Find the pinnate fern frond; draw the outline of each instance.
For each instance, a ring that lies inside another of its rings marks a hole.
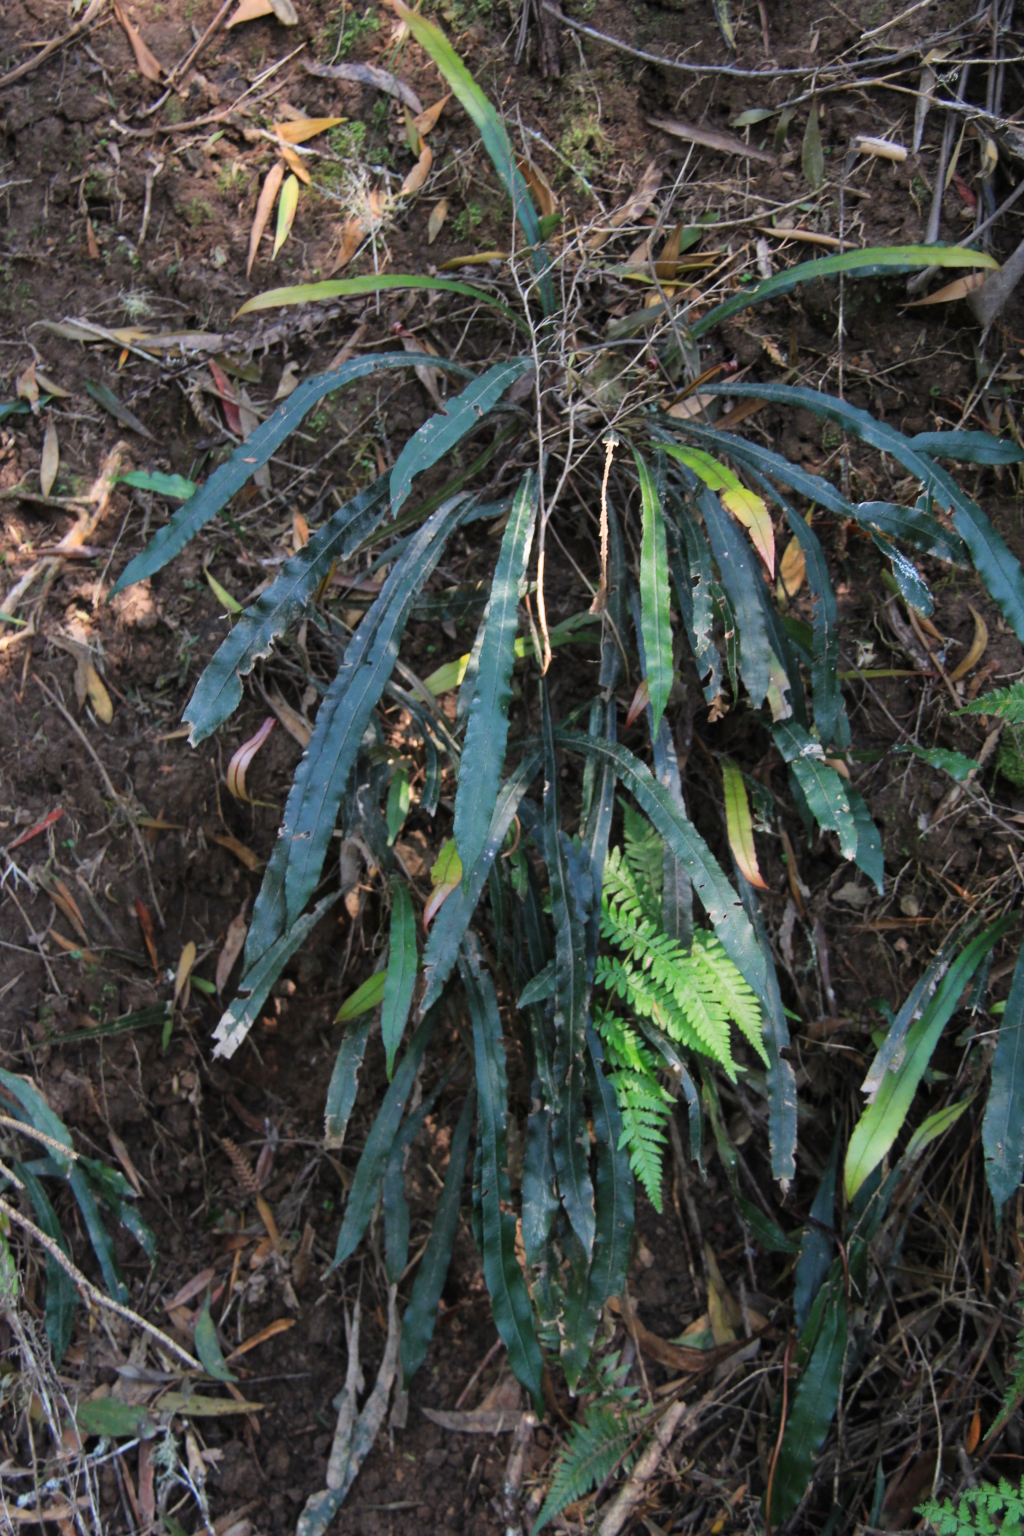
[[[698,983],[706,997],[713,996],[718,1001],[746,1039],[766,1064],[768,1060],[762,1037],[763,1020],[759,1003],[755,994],[726,952],[716,934],[699,930],[694,936],[691,959],[698,977]]]
[[[627,1003],[633,1013],[652,1020],[671,1040],[717,1061],[734,1081],[735,1069],[730,1048],[728,1015],[711,998],[711,1005],[696,985],[696,976],[678,977],[676,990],[670,991],[658,982],[658,978],[616,957],[600,957],[595,972],[595,981]]]
[[[949,1497],[941,1503],[929,1500],[917,1510],[941,1536],[1021,1536],[1024,1529],[1024,1484],[1015,1490],[1006,1478],[1001,1478],[998,1489],[988,1483],[965,1491],[955,1505]]]
[[[601,1483],[620,1465],[628,1471],[632,1465],[634,1432],[628,1420],[609,1406],[595,1404],[586,1410],[584,1423],[572,1425],[566,1447],[557,1463],[547,1497],[533,1529],[536,1534],[568,1505],[580,1499]]]
[[[980,714],[993,715],[1004,720],[1010,724],[1024,724],[1024,683],[1017,681],[1006,687],[995,689],[973,700],[955,713],[962,714]]]
[[[670,1115],[672,1100],[659,1085],[638,1074],[623,1071],[611,1075],[622,1117],[623,1129],[619,1145],[629,1150],[631,1169],[643,1186],[656,1210],[661,1213],[663,1208],[661,1195],[662,1155],[666,1139],[664,1129]]]

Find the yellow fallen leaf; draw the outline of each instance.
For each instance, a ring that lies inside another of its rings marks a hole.
[[[435,127],[443,109],[450,98],[452,93],[447,93],[434,104],[412,119],[413,125],[420,135],[426,135]]]
[[[194,941],[189,941],[183,948],[178,963],[174,986],[174,1006],[176,1007],[181,997],[183,1007],[187,1007],[188,999],[188,984],[197,954],[197,949]]]
[[[735,764],[726,761],[721,764],[724,785],[728,841],[738,867],[750,884],[760,889],[768,889],[759,869],[753,835],[753,827],[746,788],[741,770]]]
[[[139,72],[143,77],[153,83],[159,82],[164,71],[163,67],[156,58],[128,19],[117,0],[113,0],[113,10],[127,37],[134,54]]]
[[[530,161],[523,157],[518,160],[518,167],[535,199],[542,217],[550,217],[556,210],[556,199],[549,184],[542,174]]]
[[[112,722],[113,710],[111,699],[98,673],[91,662],[86,662],[84,681],[87,695],[93,707],[94,714],[101,723],[108,725]]]
[[[801,588],[806,578],[806,562],[803,550],[798,539],[794,535],[787,544],[779,564],[779,578],[777,586],[777,597],[784,602],[792,598]]]
[[[307,185],[311,183],[310,174],[305,165],[294,149],[285,143],[281,143],[280,153],[291,171],[303,182]]]
[[[307,521],[301,512],[295,511],[293,515],[292,533],[293,537],[293,551],[297,553],[308,544],[310,535]]]
[[[300,144],[346,121],[343,117],[304,119],[274,124],[274,132],[287,144]]]
[[[775,556],[774,533],[768,508],[763,498],[744,486],[728,488],[720,493],[722,504],[750,531],[751,541],[763,560],[770,575],[774,576]]]
[[[270,14],[274,11],[269,0],[240,0],[239,6],[226,23],[226,28],[230,29],[243,22],[259,18]]]
[[[284,177],[284,165],[279,159],[273,165],[267,175],[260,193],[250,235],[246,275],[250,275],[260,241],[269,219],[276,198]]]
[[[448,213],[449,203],[448,198],[443,198],[433,207],[428,221],[427,232],[428,245],[432,245],[441,231]]]
[[[40,488],[44,497],[49,497],[54,483],[59,463],[59,445],[57,431],[51,416],[48,416],[45,432],[40,465]]]
[[[971,646],[968,652],[950,675],[951,681],[958,681],[969,673],[982,657],[987,646],[989,637],[987,626],[984,620],[973,606],[969,605],[969,610],[974,620],[975,632]]]
[[[433,161],[433,153],[429,145],[425,145],[415,165],[405,178],[401,188],[402,195],[411,195],[419,191],[425,183],[431,169]]]
[[[70,398],[71,392],[59,386],[45,374],[37,368],[35,374],[36,380],[40,389],[46,393],[59,399]]]
[[[239,840],[228,834],[214,834],[213,841],[235,855],[249,871],[255,871],[260,867],[262,862],[255,853]]]
[[[278,206],[277,227],[272,255],[272,259],[276,259],[280,249],[287,239],[292,227],[297,207],[299,192],[299,182],[295,175],[289,175],[281,190]]]

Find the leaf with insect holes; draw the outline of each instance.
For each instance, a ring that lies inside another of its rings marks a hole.
[[[49,497],[55,480],[59,463],[59,444],[57,432],[52,416],[48,416],[44,437],[40,466],[40,487],[43,497]]]
[[[388,1080],[392,1079],[394,1062],[404,1031],[412,1001],[418,964],[415,916],[410,894],[404,885],[399,884],[395,886],[389,935],[389,952],[383,992],[382,1021],[382,1038],[386,1054],[386,1068]]]
[[[246,270],[246,277],[250,275],[261,239],[270,217],[271,212],[284,178],[284,164],[278,159],[269,170],[260,193],[251,229]]]
[[[231,758],[225,777],[227,788],[234,798],[251,803],[251,799],[246,788],[246,773],[256,753],[267,739],[277,724],[276,717],[266,717],[258,731],[238,748]]]
[[[462,864],[454,838],[446,839],[431,870],[432,892],[424,910],[423,927],[425,932],[442,905],[461,882],[463,873]]]
[[[298,204],[299,190],[299,182],[295,174],[290,174],[284,182],[279,199],[276,231],[272,255],[272,260],[276,259],[278,253],[290,234]]]
[[[738,766],[729,761],[721,764],[724,785],[728,840],[737,865],[750,884],[760,889],[768,889],[759,869],[754,842],[752,820],[743,775]]]

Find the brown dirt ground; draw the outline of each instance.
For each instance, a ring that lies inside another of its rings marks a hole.
[[[0,957],[0,1062],[34,1077],[85,1149],[111,1159],[111,1132],[127,1147],[161,1251],[155,1270],[124,1233],[116,1241],[134,1307],[150,1315],[204,1266],[227,1278],[240,1231],[246,1233],[232,1341],[285,1316],[295,1325],[246,1358],[245,1392],[266,1404],[255,1431],[234,1418],[204,1429],[213,1516],[243,1507],[259,1533],[289,1529],[308,1493],[321,1486],[345,1364],[343,1306],[362,1296],[364,1362],[372,1375],[382,1347],[384,1315],[378,1239],[323,1285],[345,1192],[384,1080],[380,1049],[370,1046],[359,1105],[341,1155],[319,1152],[325,1087],[337,1045],[336,1005],[371,970],[380,925],[376,900],[324,923],[287,971],[249,1048],[228,1066],[211,1063],[208,1041],[219,1008],[196,992],[164,1051],[157,1027],[92,1041],[77,1033],[164,1000],[183,945],[197,944],[196,974],[210,976],[229,921],[253,902],[260,878],[214,839],[227,833],[265,859],[300,747],[279,728],[252,772],[260,803],[243,808],[222,787],[227,758],[267,713],[254,688],[222,734],[194,754],[177,732],[181,710],[227,624],[202,567],[242,601],[328,486],[347,491],[423,418],[428,402],[417,383],[354,388],[317,416],[277,469],[270,508],[250,497],[149,585],[106,604],[111,581],[164,515],[162,504],[117,486],[90,541],[97,555],[54,563],[32,636],[0,655],[0,835],[7,842],[59,805],[65,816],[21,857],[62,877],[80,905],[92,961],[36,936],[75,930],[43,893],[5,886]],[[200,424],[180,388],[187,370],[59,338],[39,324],[78,316],[104,326],[230,331],[232,355],[255,361],[254,398],[269,399],[288,359],[317,372],[363,320],[378,337],[406,306],[344,302],[313,323],[299,311],[236,325],[231,314],[250,293],[327,273],[340,238],[329,163],[301,199],[293,235],[273,267],[266,236],[250,283],[244,275],[250,221],[271,147],[256,131],[284,102],[312,117],[338,113],[367,126],[367,150],[403,173],[411,165],[398,115],[370,88],[334,86],[286,63],[266,108],[231,109],[256,76],[300,44],[322,58],[331,10],[303,2],[296,30],[260,19],[216,39],[162,126],[223,112],[196,132],[137,137],[138,111],[153,98],[112,15],[0,97],[0,184],[7,215],[0,257],[0,399],[31,359],[69,395],[52,403],[62,458],[54,495],[82,495],[113,451],[125,467],[204,474],[225,442],[212,398]],[[800,841],[800,873],[821,926],[834,997],[800,934],[785,988],[824,1029],[799,1034],[793,1046],[809,1117],[791,1210],[805,1210],[828,1145],[834,1072],[858,1079],[870,1049],[871,997],[902,998],[924,953],[962,899],[1014,877],[1010,840],[968,814],[925,837],[918,821],[948,787],[937,772],[892,760],[886,711],[904,724],[934,714],[932,685],[894,679],[848,693],[861,789],[884,832],[892,893],[854,914],[834,896],[850,875],[828,840]],[[783,100],[784,86],[671,77],[630,57],[565,36],[562,80],[542,81],[532,55],[513,69],[504,8],[452,2],[442,16],[468,64],[506,108],[555,143],[600,100],[588,171],[609,207],[622,200],[654,152],[674,171],[686,151],[645,124],[652,110],[725,126],[738,111]],[[495,1338],[472,1237],[462,1225],[433,1348],[414,1387],[408,1427],[377,1444],[335,1528],[370,1536],[407,1530],[497,1532],[507,1440],[448,1435],[422,1417],[420,1406],[452,1407]],[[907,313],[888,283],[846,290],[848,396],[908,432],[956,421],[976,379],[976,330],[962,305]],[[691,1280],[694,1240],[685,1195],[731,1286],[767,1311],[789,1291],[778,1258],[759,1253],[748,1261],[719,1164],[674,1191],[663,1216],[640,1204],[632,1294],[647,1328],[672,1338],[702,1310]],[[388,234],[392,268],[412,271],[503,241],[495,184],[463,113],[450,110],[434,145],[439,178]],[[663,1486],[663,1529],[748,1530],[766,1463],[716,1422],[676,1481]],[[835,289],[822,287],[741,319],[708,352],[756,365],[776,346],[834,388]],[[921,155],[895,167],[873,163],[848,202],[848,236],[878,244],[918,239],[939,129],[932,123]],[[879,556],[851,531],[826,531],[850,658],[858,643],[907,666],[883,617]],[[801,197],[798,117],[780,166],[738,181],[722,156],[704,152],[689,211],[742,219],[756,196],[781,203]],[[679,10],[610,2],[593,18],[605,31],[652,50],[684,39],[696,58],[726,57],[708,6]],[[266,1197],[287,1244],[311,1224],[316,1244],[306,1282],[283,1260],[248,1263],[262,1229],[222,1146],[226,1137],[255,1157],[277,1141]],[[773,58],[800,66],[845,49],[881,8],[852,1],[813,20],[790,6],[770,16]],[[970,643],[970,601],[986,616],[1002,676],[1020,671],[1022,653],[975,581],[928,565],[944,633]],[[909,135],[906,99],[875,88],[829,99],[822,130],[826,148],[838,158],[853,131]],[[742,713],[710,726],[701,710],[693,726],[692,813],[719,851],[723,840],[700,749],[758,758]],[[411,1162],[412,1251],[427,1228],[446,1163],[454,1101],[443,1097]],[[4,501],[5,589],[70,525],[68,511]],[[215,12],[208,0],[170,0],[130,13],[159,59],[172,63]],[[113,1385],[128,1332],[90,1330],[82,1316],[63,1373],[79,1395]],[[813,469],[827,469],[838,447],[810,415],[781,421],[765,410],[752,429]],[[77,703],[67,633],[85,633],[101,653],[114,719],[105,727]],[[35,481],[44,421],[12,417],[0,427],[0,490]],[[65,23],[64,7],[11,0],[2,23],[7,68]],[[983,473],[977,491],[1015,553],[1024,550],[1018,500],[1009,476]],[[414,624],[408,654],[426,669],[463,650],[465,637]],[[424,877],[442,832],[414,813],[401,846],[414,877]],[[787,907],[787,868],[774,838],[762,857],[773,934]],[[149,427],[151,441],[125,430],[83,392],[86,381],[105,385]],[[725,1103],[739,1143],[764,1144],[763,1116],[740,1094]],[[862,497],[890,494],[892,469],[855,455],[855,490]],[[472,580],[487,566],[486,534],[472,529],[449,580]],[[357,40],[352,57],[383,59],[390,22],[382,10]],[[399,71],[428,103],[437,97],[437,76],[414,49]],[[760,66],[760,24],[751,6],[739,23],[740,63]],[[567,569],[555,582],[553,617],[578,610],[584,591]],[[582,215],[588,202],[543,147],[537,161]],[[765,757],[757,768],[798,836],[782,773]],[[453,205],[438,243],[424,247],[426,217],[442,191]],[[125,1498],[112,1469],[103,1474],[104,1515],[117,1530]],[[807,226],[835,233],[835,198],[808,199]],[[545,1427],[535,1437],[524,1486],[542,1476],[554,1435]],[[463,361],[487,358],[495,336],[477,323],[463,340]],[[946,723],[940,744],[976,751],[979,727]],[[1018,303],[1003,316],[1001,342],[1012,357],[1024,332]],[[585,570],[597,568],[586,525],[564,534]],[[139,933],[138,900],[155,918],[158,974]],[[138,245],[147,173],[158,162],[146,241]],[[63,1207],[77,1260],[92,1274],[92,1254]],[[129,822],[140,813],[171,825],[143,830],[144,861]],[[960,193],[950,188],[943,229],[962,228]],[[514,1105],[524,1116],[529,1092],[511,1061]],[[1018,818],[1022,798],[1001,783],[1002,814]],[[481,1402],[501,1368],[486,1371],[465,1406]],[[39,1308],[42,1273],[31,1270],[27,1302]],[[928,30],[956,7],[929,6]],[[60,697],[92,751],[49,697]]]

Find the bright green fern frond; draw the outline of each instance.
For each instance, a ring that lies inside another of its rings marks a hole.
[[[717,936],[707,931],[697,931],[694,935],[694,942],[691,956],[697,975],[708,974],[710,984],[705,995],[712,996],[725,1010],[751,1045],[766,1063],[768,1059],[764,1048],[762,1034],[763,1023],[761,1011],[756,995],[725,951]]]
[[[631,1169],[644,1187],[657,1211],[662,1212],[661,1186],[662,1152],[666,1140],[664,1129],[670,1114],[673,1098],[658,1084],[634,1072],[620,1071],[611,1075],[623,1123],[619,1146],[629,1148]]]
[[[619,915],[620,920],[631,926],[646,924],[652,931],[657,928],[659,912],[652,913],[650,893],[645,894],[638,882],[634,872],[619,849],[611,849],[604,866],[602,904]]]
[[[956,714],[978,714],[993,715],[1006,721],[1010,724],[1024,724],[1024,683],[1017,681],[1006,687],[993,690],[970,702]]]
[[[998,1489],[987,1483],[964,1492],[954,1508],[953,1501],[948,1498],[941,1503],[929,1500],[917,1510],[941,1536],[1021,1536],[1024,1529],[1024,1483],[1015,1490],[1006,1478],[1001,1478]]]
[[[657,1058],[641,1041],[632,1025],[618,1015],[610,1011],[595,1007],[592,1016],[592,1022],[603,1040],[606,1058],[612,1067],[647,1076],[656,1082]]]
[[[586,1410],[584,1423],[571,1426],[567,1446],[558,1460],[548,1494],[533,1530],[537,1533],[570,1503],[576,1502],[601,1483],[621,1464],[625,1472],[632,1467],[634,1432],[629,1422],[612,1408],[595,1404]]]
[[[643,901],[646,913],[660,926],[661,920],[661,901],[663,886],[665,844],[657,830],[627,802],[622,801],[624,813],[624,841],[623,854]]]
[[[634,1013],[651,1020],[672,1040],[719,1062],[734,1081],[735,1071],[730,1047],[728,1018],[721,1009],[716,1012],[707,1006],[705,997],[696,984],[696,974],[679,978],[679,990],[674,994],[658,984],[652,976],[615,957],[601,958],[594,979],[609,991],[623,999]]]

